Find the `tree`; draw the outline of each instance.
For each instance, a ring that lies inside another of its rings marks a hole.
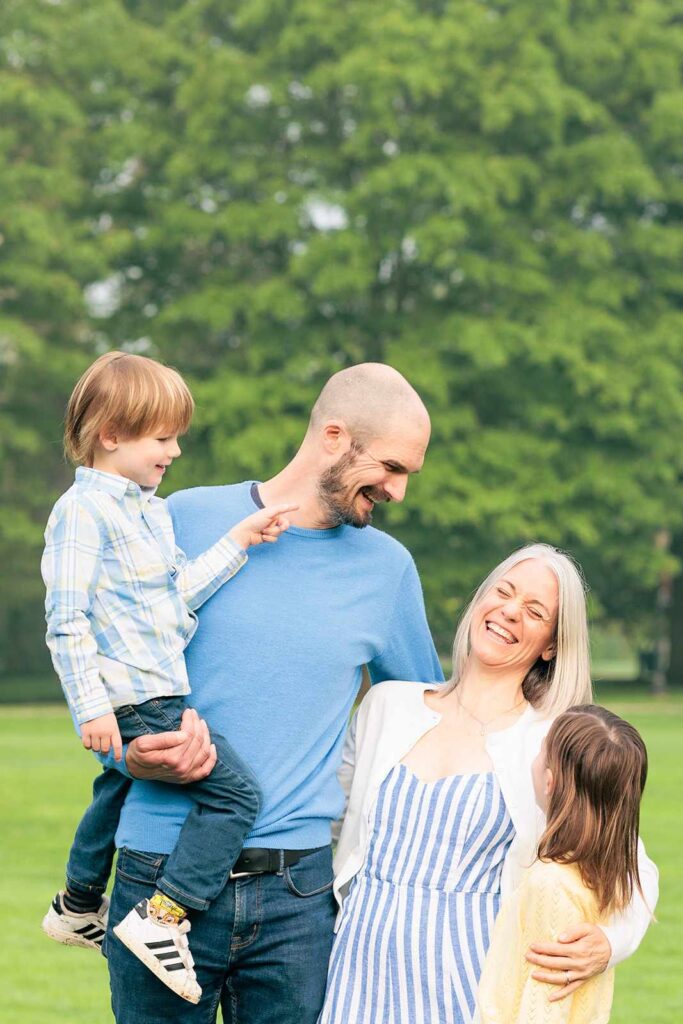
[[[424,473],[386,520],[417,556],[439,645],[446,649],[458,610],[486,568],[517,544],[540,538],[570,548],[586,567],[596,615],[619,619],[647,635],[660,573],[680,567],[675,555],[655,546],[658,531],[681,534],[681,430],[683,419],[681,164],[681,25],[664,0],[551,0],[547,3],[404,0],[378,5],[311,0],[205,0],[168,5],[109,2],[41,12],[42,38],[52,40],[42,79],[63,90],[88,129],[74,148],[80,198],[60,209],[69,223],[94,223],[98,266],[81,264],[80,285],[105,280],[106,317],[84,317],[84,347],[126,345],[162,357],[190,375],[198,401],[198,415],[172,487],[269,474],[290,456],[302,434],[311,400],[330,371],[364,358],[390,361],[415,382],[433,414],[434,434]],[[77,60],[59,40],[67,26],[79,42]],[[94,36],[117,40],[104,53],[89,49]],[[67,77],[56,71],[73,59],[76,65]]]
[[[65,402],[73,383],[99,348],[110,345],[87,308],[87,286],[114,274],[129,243],[127,226],[110,230],[110,214],[101,206],[111,206],[122,179],[122,154],[128,155],[142,129],[131,124],[127,113],[137,105],[136,90],[142,86],[163,106],[163,82],[170,49],[159,46],[155,31],[132,21],[118,2],[62,7],[7,1],[0,15],[0,114],[2,149],[0,164],[0,463],[3,467],[0,494],[0,555],[5,583],[0,621],[0,671],[21,673],[49,665],[43,642],[43,593],[39,565],[45,519],[53,502],[68,484],[71,473],[61,456],[60,434]],[[131,54],[146,41],[148,46],[137,62]]]

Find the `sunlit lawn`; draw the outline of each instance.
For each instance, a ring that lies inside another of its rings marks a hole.
[[[40,920],[62,878],[67,849],[77,818],[87,802],[95,763],[80,748],[66,711],[56,705],[6,706],[0,709],[0,753],[2,824],[0,886],[3,943],[2,974],[4,979],[1,1018],[4,1024],[104,1024],[111,1021],[105,961],[93,951],[61,947],[47,939],[40,930]],[[683,874],[681,867],[683,820],[680,810],[683,787],[683,696],[656,700],[636,692],[634,696],[604,691],[603,700],[641,729],[650,751],[650,778],[644,808],[642,830],[648,849],[662,871],[658,923],[652,927],[638,954],[618,970],[613,1024],[671,1024],[683,1020],[683,981],[681,945],[683,930]]]

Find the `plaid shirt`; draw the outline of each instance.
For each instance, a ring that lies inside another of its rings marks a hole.
[[[198,624],[194,612],[246,563],[246,553],[226,535],[195,560],[189,561],[175,543],[172,521],[164,501],[126,478],[80,466],[72,487],[58,500],[48,520],[41,568],[46,587],[47,643],[74,719],[80,724],[129,704],[135,705],[155,697],[184,695],[190,691],[183,653]]]

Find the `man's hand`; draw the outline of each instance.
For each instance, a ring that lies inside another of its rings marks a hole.
[[[109,713],[83,723],[80,730],[83,746],[96,752],[107,754],[112,750],[116,761],[120,761],[122,757],[122,740],[115,714]]]
[[[290,522],[285,513],[296,510],[300,506],[292,504],[284,504],[264,508],[237,523],[228,534],[234,541],[244,549],[267,542],[275,542],[284,531],[289,528]]]
[[[216,762],[216,748],[211,742],[207,726],[194,709],[186,709],[182,717],[180,730],[176,731],[143,736],[133,740],[129,743],[126,755],[126,768],[135,779],[153,780],[182,784],[198,781],[209,775]]]
[[[557,1001],[563,999],[575,991],[589,978],[604,971],[612,954],[610,944],[604,932],[597,926],[584,923],[576,926],[560,935],[556,943],[533,943],[526,955],[526,960],[544,969],[534,971],[531,977],[542,982],[562,986],[558,991],[549,996],[549,1001]]]

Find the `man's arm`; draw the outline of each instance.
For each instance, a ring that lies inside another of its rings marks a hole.
[[[367,665],[372,683],[393,679],[400,679],[424,682],[443,681],[443,674],[427,622],[422,589],[414,561],[410,557],[394,599],[394,608],[383,651]]]
[[[47,628],[46,641],[73,717],[77,725],[112,712],[112,707],[100,677],[97,655],[97,646],[89,618],[102,559],[102,542],[97,524],[91,512],[74,501],[66,501],[51,516],[45,533],[46,545],[41,562],[41,569],[46,588],[46,614]]]

